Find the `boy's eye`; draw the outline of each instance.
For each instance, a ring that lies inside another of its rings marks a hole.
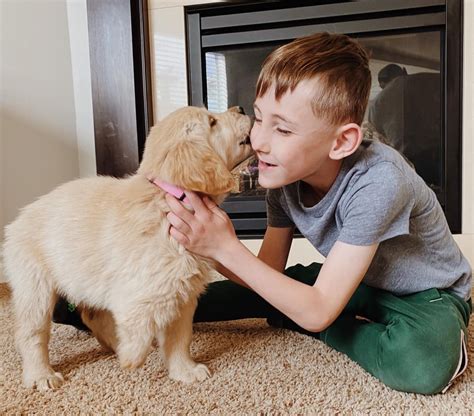
[[[275,129],[277,130],[277,132],[283,135],[287,135],[291,134],[291,131],[279,128]]]
[[[256,117],[254,119],[255,123],[261,123],[261,119],[260,119]]]

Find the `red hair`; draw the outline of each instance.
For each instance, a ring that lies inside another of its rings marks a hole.
[[[301,81],[314,79],[318,81],[315,85],[312,103],[312,108],[315,115],[320,116],[335,125],[349,122],[362,123],[364,115],[368,102],[371,84],[371,78],[368,54],[358,42],[345,35],[339,34],[317,33],[312,35],[300,38],[282,46],[271,53],[264,62],[257,82],[256,91],[257,98],[263,96],[268,89],[274,86],[275,90],[275,97],[278,101],[287,90],[293,91]]]

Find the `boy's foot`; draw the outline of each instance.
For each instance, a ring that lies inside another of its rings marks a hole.
[[[56,323],[74,326],[76,328],[82,331],[90,332],[90,330],[83,322],[81,318],[81,314],[74,304],[69,303],[66,299],[60,297],[57,302],[54,309],[53,313],[52,322]]]

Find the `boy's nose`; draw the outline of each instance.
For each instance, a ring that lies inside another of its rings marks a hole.
[[[252,149],[257,152],[265,153],[269,153],[270,149],[270,146],[267,140],[265,140],[265,135],[260,131],[254,128],[253,127],[250,133],[250,138]]]

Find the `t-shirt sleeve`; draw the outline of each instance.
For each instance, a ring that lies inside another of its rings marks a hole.
[[[389,162],[384,162],[371,168],[354,183],[346,200],[342,205],[340,214],[342,225],[338,240],[352,245],[369,245],[381,242],[397,236],[409,234],[409,226],[411,213],[415,202],[413,187],[404,174],[398,167]]]
[[[277,189],[269,189],[266,194],[267,222],[268,226],[281,228],[286,227],[290,227],[294,225],[293,221],[291,219],[283,207],[283,204],[285,204],[283,192],[282,193],[281,187]]]

